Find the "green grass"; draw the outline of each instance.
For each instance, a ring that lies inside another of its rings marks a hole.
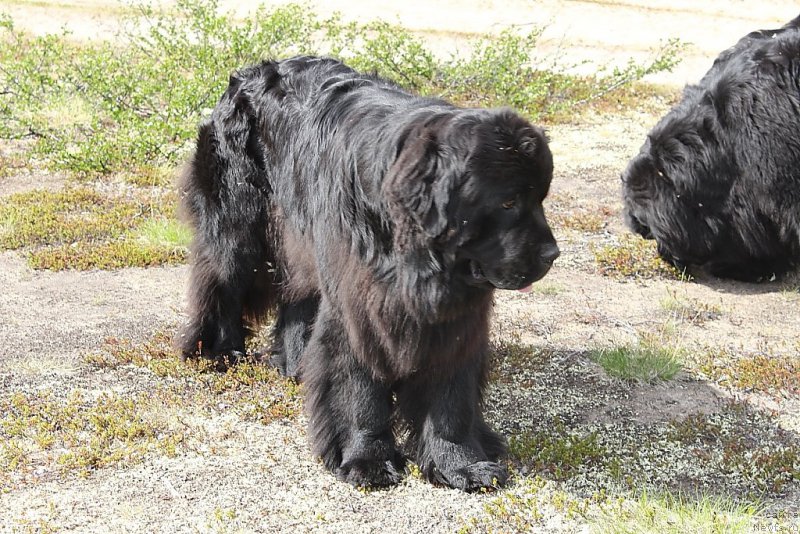
[[[552,530],[552,524],[547,519],[554,511],[558,514],[560,527],[565,531],[579,531],[589,515],[603,509],[611,503],[610,497],[602,490],[583,497],[559,489],[559,484],[548,481],[539,476],[525,477],[514,475],[514,483],[504,490],[500,491],[484,503],[482,514],[467,520],[459,532],[465,533],[478,532],[535,532]]]
[[[176,248],[178,247],[187,248],[191,242],[192,234],[188,228],[174,219],[160,218],[158,219],[151,219],[138,226],[132,234],[133,239],[146,245],[155,247],[159,246]]]
[[[694,498],[677,494],[666,493],[652,497],[643,491],[636,499],[626,500],[614,506],[608,506],[592,525],[592,532],[607,534],[648,534],[657,532],[667,534],[705,533],[710,534],[746,534],[753,531],[760,513],[760,505],[749,503],[738,503],[729,498],[705,495]]]
[[[611,376],[627,381],[649,383],[671,380],[682,370],[681,358],[678,351],[669,347],[646,344],[637,344],[610,348],[596,349],[590,352],[589,357],[596,362]]]
[[[791,523],[785,520],[766,518],[762,504],[757,500],[749,501],[703,493],[696,495],[665,491],[655,492],[639,491],[632,495],[612,497],[602,491],[583,498],[554,488],[539,477],[531,479],[522,479],[513,487],[499,493],[484,504],[483,514],[466,521],[460,532],[508,532],[549,531],[555,528],[547,519],[554,508],[560,515],[558,530],[588,532],[599,534],[649,534],[654,533],[677,534],[748,534],[754,532],[792,532]]]

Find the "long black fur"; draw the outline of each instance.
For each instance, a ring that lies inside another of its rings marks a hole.
[[[384,486],[398,482],[405,457],[413,457],[428,480],[466,490],[503,484],[508,474],[498,461],[506,451],[505,441],[482,420],[481,405],[487,378],[487,351],[490,314],[494,288],[519,289],[544,276],[559,252],[541,207],[552,177],[552,158],[543,132],[509,110],[460,109],[440,100],[417,97],[382,79],[357,73],[334,59],[301,57],[268,62],[237,72],[208,121],[201,126],[195,154],[184,177],[182,203],[196,231],[190,287],[190,319],[179,340],[183,357],[236,358],[245,353],[245,338],[270,309],[277,309],[273,362],[285,375],[301,376],[306,385],[310,435],[313,451],[335,475],[355,485]]]
[[[710,70],[698,84],[686,87],[681,101],[653,128],[639,154],[629,164],[623,176],[623,193],[628,223],[632,230],[657,241],[660,255],[679,267],[699,264],[716,276],[752,281],[775,277],[793,267],[800,258],[800,91],[800,20],[799,16],[780,29],[752,32],[718,57]]]

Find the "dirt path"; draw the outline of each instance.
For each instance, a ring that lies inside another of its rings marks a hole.
[[[498,293],[493,333],[496,341],[530,347],[553,356],[538,367],[516,369],[493,386],[487,404],[491,422],[508,434],[551,428],[540,426],[556,418],[582,431],[598,430],[606,447],[623,449],[630,440],[644,439],[673,420],[701,413],[735,419],[732,402],[751,410],[743,424],[793,440],[798,440],[800,403],[795,395],[779,398],[721,389],[712,383],[685,376],[659,387],[629,386],[608,378],[584,356],[588,348],[637,341],[643,333],[660,336],[695,356],[717,348],[739,353],[758,351],[775,356],[795,354],[800,343],[797,280],[759,286],[726,282],[691,283],[674,281],[622,282],[597,274],[591,249],[616,240],[624,231],[619,218],[618,175],[660,113],[666,111],[666,103],[653,112],[623,110],[615,117],[590,117],[578,124],[552,127],[550,133],[557,169],[549,208],[573,212],[604,208],[612,214],[605,228],[588,234],[563,228],[558,237],[563,254],[547,277],[532,294]],[[94,532],[407,532],[453,532],[470,525],[479,530],[513,531],[503,517],[486,512],[496,495],[469,495],[434,487],[411,476],[392,490],[362,493],[336,481],[311,459],[301,419],[261,425],[240,421],[222,408],[209,414],[184,414],[200,444],[175,458],[155,457],[123,469],[99,469],[88,478],[41,480],[0,495],[0,532],[37,530],[36,525],[53,525],[57,531]],[[182,319],[186,267],[106,272],[33,272],[15,253],[1,253],[0,264],[0,391],[43,390],[146,391],[152,377],[137,371],[109,372],[89,367],[82,358],[108,337],[146,339],[157,331],[173,328]],[[797,15],[797,5],[787,1],[715,1],[699,4],[690,0],[613,2],[456,0],[437,2],[407,1],[392,10],[373,2],[319,2],[323,14],[338,9],[351,18],[396,17],[404,24],[440,40],[444,51],[463,34],[496,29],[510,23],[548,24],[547,45],[567,51],[571,57],[607,61],[643,54],[662,38],[678,36],[693,44],[682,67],[659,81],[679,86],[703,73],[717,52],[751,29],[775,26]],[[7,6],[18,24],[39,30],[54,29],[63,21],[81,38],[113,31],[114,19],[102,12],[109,2],[91,1],[61,3],[58,9],[18,1]],[[554,504],[558,490],[546,490],[535,526],[542,532],[587,529],[585,519],[569,517]],[[795,518],[800,511],[800,493],[792,486],[784,495],[767,500],[769,507]],[[713,310],[710,319],[694,321],[678,315],[663,302],[670,299],[697,310]],[[708,488],[719,486],[734,495],[737,483],[711,471]],[[0,177],[0,191],[8,195],[22,181]],[[566,491],[570,498],[583,498],[585,487],[571,486]],[[692,469],[703,469],[702,463],[685,459]],[[46,186],[51,177],[33,176]]]

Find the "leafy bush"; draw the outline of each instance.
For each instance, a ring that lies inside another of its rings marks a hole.
[[[438,59],[420,39],[403,29],[383,22],[344,24],[338,16],[322,21],[307,9],[296,5],[260,9],[240,20],[220,11],[217,0],[179,0],[168,11],[143,2],[134,4],[133,14],[114,42],[75,45],[66,34],[33,37],[15,29],[9,16],[0,21],[0,138],[35,136],[37,151],[55,167],[90,174],[173,165],[183,159],[203,115],[214,106],[232,71],[265,58],[314,53],[339,56],[359,70],[374,71],[420,93],[443,96],[461,104],[494,106],[511,105],[537,119],[562,112],[650,73],[672,68],[682,45],[671,40],[646,65],[629,64],[626,68],[587,77],[568,76],[565,67],[535,59],[540,28],[522,34],[510,28],[497,36],[480,38],[471,44],[472,54],[464,58]]]
[[[193,143],[198,125],[215,105],[234,70],[264,59],[311,53],[339,57],[358,70],[377,73],[421,94],[445,97],[462,105],[513,106],[537,120],[572,111],[572,106],[654,71],[672,68],[680,45],[671,42],[648,65],[632,65],[609,75],[573,77],[554,61],[536,58],[536,45],[542,29],[522,33],[509,29],[495,37],[482,37],[471,43],[469,56],[444,60],[434,55],[421,38],[386,22],[344,23],[338,15],[323,21],[305,7],[290,5],[268,9],[261,7],[242,19],[220,10],[218,0],[177,0],[170,8],[156,7],[147,0],[134,0],[121,31],[113,40],[78,44],[65,33],[37,37],[15,29],[12,18],[0,15],[0,139],[29,138],[37,159],[54,168],[69,171],[86,185],[89,179],[110,176],[132,185],[121,195],[100,194],[97,187],[90,205],[78,214],[56,196],[37,205],[34,196],[16,196],[0,203],[0,247],[22,249],[34,268],[110,268],[182,262],[186,256],[186,236],[181,234],[173,213],[164,213],[162,196],[148,194],[167,189],[177,164],[184,160]],[[149,209],[141,209],[139,198],[149,198]]]

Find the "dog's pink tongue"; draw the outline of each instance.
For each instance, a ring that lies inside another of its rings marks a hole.
[[[531,291],[532,285],[532,284],[528,286],[517,290],[520,292],[523,293],[528,293]]]

